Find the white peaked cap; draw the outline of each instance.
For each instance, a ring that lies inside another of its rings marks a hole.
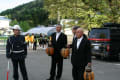
[[[13,25],[15,26],[11,28],[14,29],[21,30],[20,26],[18,25]]]

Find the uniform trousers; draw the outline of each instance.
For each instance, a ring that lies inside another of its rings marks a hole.
[[[14,80],[19,80],[18,70],[18,66],[20,66],[20,70],[23,78],[23,80],[28,80],[28,78],[25,64],[25,59],[12,59],[13,69],[13,76]]]

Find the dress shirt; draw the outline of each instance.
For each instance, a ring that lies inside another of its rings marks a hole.
[[[57,41],[61,33],[62,32],[56,32],[56,41]]]
[[[78,39],[77,40],[77,49],[78,49],[83,38],[83,36]]]

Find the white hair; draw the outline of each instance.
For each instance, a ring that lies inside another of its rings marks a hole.
[[[84,32],[84,29],[82,28],[78,28],[77,31],[79,30],[80,31]]]
[[[61,27],[63,26],[59,24],[55,26],[58,27],[58,26]]]

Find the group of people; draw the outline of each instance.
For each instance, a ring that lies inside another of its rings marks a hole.
[[[25,40],[29,48],[29,44],[32,44],[33,51],[34,50],[38,49],[37,48],[37,43],[39,43],[39,46],[43,48],[47,47],[49,39],[47,35],[42,36],[44,35],[42,34],[41,32],[39,36],[37,33],[37,35],[32,33],[31,37],[29,34],[26,34],[25,36]]]
[[[84,80],[83,76],[85,69],[86,65],[91,66],[91,50],[90,43],[85,34],[82,28],[76,26],[72,28],[72,33],[73,31],[74,35],[73,39],[72,44],[67,44],[67,35],[66,35],[62,32],[61,31],[62,27],[61,25],[57,25],[56,28],[56,32],[51,35],[51,44],[48,46],[52,46],[54,49],[54,53],[51,57],[51,62],[50,77],[46,80],[60,80],[62,76],[63,68],[63,60],[64,60],[60,53],[61,49],[64,48],[72,48],[71,62],[72,64],[72,72],[73,80]],[[21,71],[23,78],[23,80],[28,80],[28,77],[25,65],[25,59],[27,55],[27,45],[23,36],[21,35],[20,34],[20,30],[19,26],[15,26],[13,29],[14,35],[9,38],[8,37],[6,48],[6,54],[7,58],[11,58],[13,65],[13,76],[14,80],[18,80],[19,79],[18,72],[18,63],[20,66]]]

